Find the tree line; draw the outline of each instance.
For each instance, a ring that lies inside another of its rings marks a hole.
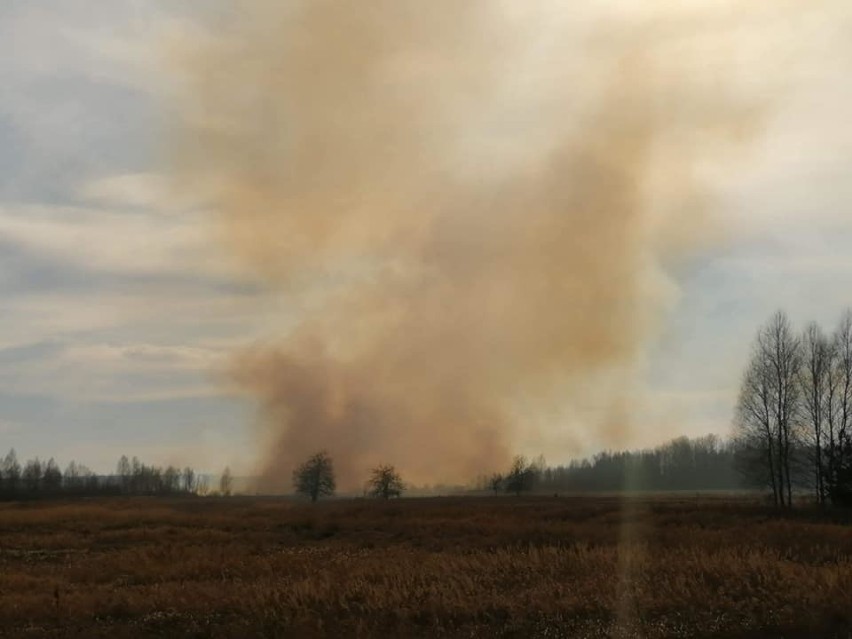
[[[734,442],[710,435],[694,439],[680,437],[656,448],[634,451],[602,452],[590,458],[571,461],[568,465],[547,466],[542,456],[532,460],[517,455],[506,472],[478,478],[474,489],[517,494],[532,492],[550,493],[637,490],[657,491],[680,490],[729,490],[742,488],[742,481],[734,467],[738,454]],[[121,457],[113,475],[99,475],[73,460],[63,472],[52,458],[45,463],[36,458],[20,465],[14,449],[0,461],[0,499],[25,499],[39,497],[114,495],[174,496],[192,494],[231,495],[233,488],[233,477],[227,467],[219,477],[218,490],[211,490],[208,478],[187,467],[146,465],[137,458]],[[292,472],[294,492],[313,501],[336,494],[336,483],[333,460],[325,450],[310,457]],[[364,485],[363,496],[384,499],[401,496],[408,488],[394,465],[382,464],[370,470]]]
[[[819,504],[852,504],[852,310],[846,310],[834,333],[828,335],[818,323],[810,323],[801,333],[795,330],[785,312],[779,311],[758,331],[742,381],[737,407],[734,438],[739,452],[738,466],[750,482],[770,489],[775,504],[780,507],[792,507],[795,490],[804,489],[811,490]]]
[[[557,493],[562,492],[584,492],[708,490],[735,490],[743,488],[743,481],[736,469],[737,450],[734,442],[725,440],[715,434],[697,438],[680,437],[655,448],[632,451],[604,451],[589,458],[573,460],[566,465],[547,466],[542,457],[532,460],[517,455],[508,470],[479,480],[478,487],[499,493],[504,492],[518,495],[525,492]]]
[[[156,496],[211,495],[230,496],[233,490],[233,477],[229,468],[225,468],[218,480],[218,490],[211,490],[208,477],[197,473],[191,467],[159,466],[145,464],[136,457],[122,456],[117,463],[115,474],[98,475],[84,465],[72,460],[63,472],[53,458],[43,461],[36,457],[23,463],[19,462],[16,451],[12,449],[0,462],[0,500],[17,500],[79,496]],[[316,501],[321,497],[335,495],[336,484],[332,459],[324,450],[312,456],[292,472],[295,492]],[[380,465],[373,469],[365,487],[365,495],[385,499],[402,496],[405,486],[398,471],[391,465]]]
[[[48,497],[111,495],[174,495],[207,494],[210,490],[208,478],[198,474],[190,467],[178,468],[174,466],[163,467],[144,464],[136,457],[121,456],[114,475],[98,475],[84,465],[71,461],[63,472],[53,458],[46,461],[34,458],[21,464],[13,448],[0,462],[0,499],[7,500]],[[219,493],[227,495],[231,493],[232,479],[230,470],[226,468],[219,479]]]
[[[480,477],[473,486],[474,490],[519,495],[532,492],[544,493],[640,490],[651,491],[696,490],[735,490],[743,488],[743,481],[735,466],[737,455],[735,443],[713,435],[697,438],[680,437],[653,449],[617,452],[602,452],[589,459],[575,460],[566,465],[548,467],[543,457],[530,460],[523,456],[515,456],[507,472]],[[295,492],[313,501],[335,494],[336,486],[333,459],[323,450],[313,455],[293,471],[292,479]],[[371,470],[364,489],[364,496],[386,499],[399,496],[407,489],[394,465],[381,465]]]
[[[655,448],[637,451],[603,452],[588,458],[549,468],[542,457],[532,460],[517,455],[506,472],[480,478],[477,487],[498,493],[611,491],[732,490],[750,486],[769,490],[776,506],[791,507],[794,494],[807,489],[820,504],[852,504],[852,310],[846,312],[834,333],[829,335],[816,322],[797,333],[785,312],[778,311],[757,333],[743,377],[734,419],[733,438],[726,440],[714,435],[693,439],[681,437]],[[53,459],[44,462],[36,458],[20,464],[13,449],[0,462],[0,499],[83,494],[154,495],[210,494],[207,477],[197,475],[191,468],[149,466],[134,458],[121,457],[114,475],[99,476],[81,464],[72,461],[63,473]],[[333,461],[326,451],[317,452],[292,472],[295,492],[315,501],[336,492]],[[398,471],[389,464],[371,469],[363,494],[384,499],[399,496],[407,489]],[[229,495],[234,481],[227,467],[220,477],[218,494]]]

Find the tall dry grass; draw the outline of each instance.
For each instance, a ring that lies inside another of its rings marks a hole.
[[[852,526],[808,510],[783,516],[743,499],[657,497],[624,501],[614,497],[569,498],[456,498],[403,500],[387,503],[352,500],[316,504],[246,498],[168,501],[139,499],[0,505],[0,636],[112,637],[169,636],[229,637],[336,636],[580,637],[585,636],[852,636]]]

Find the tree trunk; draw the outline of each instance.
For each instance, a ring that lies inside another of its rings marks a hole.
[[[777,439],[778,453],[777,477],[779,496],[779,503],[781,507],[785,507],[784,490],[784,464],[783,441],[781,433],[779,428]]]
[[[779,507],[779,493],[775,473],[774,462],[772,452],[772,441],[770,436],[767,442],[767,457],[769,472],[773,494],[773,503],[775,507]]]

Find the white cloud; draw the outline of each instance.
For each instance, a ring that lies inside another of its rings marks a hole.
[[[72,266],[106,273],[124,275],[152,275],[237,277],[234,263],[219,247],[211,226],[198,212],[165,217],[151,212],[116,212],[102,209],[62,206],[0,205],[0,239],[16,244],[32,252],[65,262]],[[155,192],[150,198],[159,197]]]
[[[21,428],[21,424],[17,422],[11,420],[7,420],[0,417],[0,435],[6,435],[14,433],[20,432]],[[0,450],[0,455],[5,455],[5,451]]]
[[[190,346],[172,346],[138,343],[119,344],[103,343],[57,342],[51,348],[37,349],[0,365],[0,386],[4,391],[28,395],[45,395],[73,402],[119,402],[211,397],[222,396],[221,383],[216,381],[217,376],[224,377],[227,351],[220,347]]]
[[[120,210],[129,208],[142,209],[149,213],[162,213],[166,214],[189,213],[199,208],[199,202],[181,196],[166,175],[149,172],[147,173],[133,173],[113,175],[93,180],[82,186],[79,191],[80,196],[89,201],[103,206],[116,208]]]
[[[140,343],[119,345],[106,343],[98,344],[74,344],[65,349],[63,358],[69,366],[80,365],[111,368],[113,372],[142,371],[161,371],[165,369],[175,371],[208,371],[222,364],[223,353],[221,349],[197,346],[171,346]]]

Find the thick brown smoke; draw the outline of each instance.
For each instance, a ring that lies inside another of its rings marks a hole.
[[[597,10],[565,12],[558,3],[438,0],[239,2],[211,37],[190,46],[190,86],[179,163],[186,186],[202,190],[218,214],[224,238],[243,259],[285,295],[291,312],[280,342],[239,355],[234,364],[235,378],[263,401],[269,446],[263,469],[265,488],[287,489],[292,466],[320,448],[331,451],[343,489],[357,487],[373,464],[394,463],[411,482],[462,481],[507,463],[518,418],[519,398],[547,397],[593,374],[631,364],[667,302],[659,271],[671,251],[682,251],[707,227],[693,174],[697,161],[751,126],[752,111],[737,104],[720,78],[724,65],[714,69],[680,37],[702,20],[685,12],[665,19],[637,10],[620,19]],[[709,36],[724,52],[724,33],[692,32],[698,45]]]

